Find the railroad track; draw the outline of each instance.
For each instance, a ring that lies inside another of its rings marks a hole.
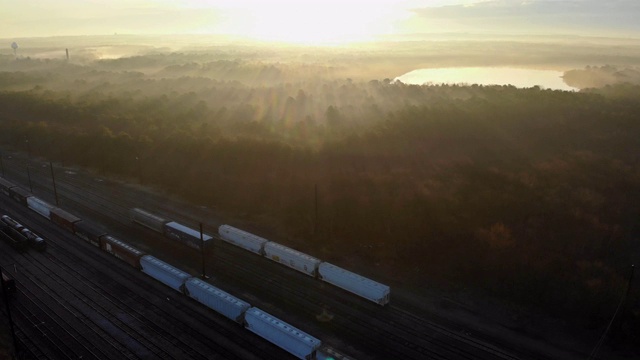
[[[19,330],[30,338],[39,339],[45,346],[39,347],[41,353],[47,353],[41,349],[49,349],[47,356],[63,359],[82,358],[92,359],[109,358],[115,359],[116,352],[110,353],[105,346],[97,347],[95,342],[105,334],[97,327],[67,305],[65,300],[55,296],[50,296],[47,292],[49,288],[38,280],[25,266],[29,267],[28,261],[17,257],[9,258],[4,254],[0,259],[4,264],[9,259],[16,262],[20,273],[30,274],[27,281],[21,280],[23,276],[15,277],[18,301],[14,301],[12,305],[16,313],[16,323]],[[94,335],[88,337],[86,333],[80,333],[75,329],[89,329]],[[128,354],[124,348],[122,354],[122,358],[135,359]],[[49,298],[53,300],[48,302],[41,300]]]
[[[308,305],[302,310],[312,317],[314,313],[308,310],[318,310],[329,305],[334,316],[332,323],[336,323],[353,334],[369,334],[365,337],[359,337],[363,345],[382,348],[377,354],[380,358],[453,359],[518,359],[518,357],[484,345],[485,349],[480,351],[478,344],[458,343],[452,345],[449,340],[461,337],[458,333],[439,331],[427,331],[420,318],[414,318],[416,321],[402,323],[386,309],[373,304],[369,304],[346,293],[337,296],[336,291],[332,286],[316,281],[301,274],[283,274],[278,268],[271,272],[266,265],[262,270],[270,280],[266,285],[256,284],[253,288],[256,293],[269,294],[268,298],[273,300],[306,297]],[[234,252],[243,250],[222,243],[218,248],[218,254],[224,246],[231,256],[221,256],[215,263],[221,268],[220,273],[225,269],[234,268],[234,275],[227,273],[231,281],[245,282],[255,275],[253,271],[229,259],[240,255]],[[295,301],[288,301],[287,306],[292,307],[301,306]],[[300,286],[285,286],[281,284],[295,285],[300,283]],[[313,285],[313,291],[309,292],[309,285]],[[264,260],[256,256],[256,260]],[[378,336],[371,337],[371,333]],[[312,284],[302,284],[308,282]]]
[[[419,358],[424,357],[425,353],[429,353],[428,348],[414,346],[412,350],[405,352],[400,351],[403,347],[399,346],[401,343],[412,345],[411,340],[404,340],[399,336],[390,331],[386,331],[385,335],[380,337],[384,343],[391,339],[395,339],[395,343],[387,343],[385,347],[387,354],[392,357],[415,358]],[[345,324],[343,328],[348,330],[353,334],[361,333],[361,339],[366,341],[366,347],[374,349],[379,346],[380,340],[368,340],[368,334],[370,336],[371,326],[367,324],[361,323],[357,331],[352,330],[358,322],[353,320]],[[240,253],[236,253],[231,256],[226,257],[217,257],[214,261],[226,261],[228,270],[231,265],[235,266],[234,262],[226,258],[234,258],[243,257],[247,254]],[[120,211],[128,224],[128,209],[136,205],[132,202],[130,205],[121,207]],[[249,273],[250,278],[257,278],[263,271],[254,265]],[[94,211],[86,204],[82,204],[68,197],[66,202],[70,201],[79,206],[87,208],[84,213]],[[294,291],[293,289],[289,289],[289,295],[295,294],[297,298],[305,298],[306,294]],[[63,185],[58,187],[60,196],[66,191],[75,191]],[[277,283],[286,285],[291,279],[284,277]],[[311,307],[316,307],[319,303],[316,301],[310,301]],[[281,286],[279,290],[280,294],[285,293],[287,289]],[[386,329],[387,325],[379,323],[377,328]],[[279,267],[279,265],[269,263],[265,266],[274,266]],[[125,196],[115,198],[124,199],[128,199],[131,197]],[[112,201],[112,200],[102,197],[102,201]],[[90,198],[87,196],[82,198],[90,202]],[[290,303],[289,306],[297,306],[297,303]],[[263,280],[268,281],[274,277],[268,277]],[[325,303],[331,301],[329,298],[325,298]],[[77,186],[79,190],[83,186]],[[104,204],[101,208],[107,208]],[[76,182],[78,178],[73,178]],[[122,220],[117,221],[122,224]],[[240,269],[242,272],[246,269]],[[341,305],[335,304],[336,307]],[[290,299],[290,296],[285,297]],[[117,213],[117,211],[112,212]],[[242,263],[247,264],[247,262]]]
[[[140,320],[145,319],[152,322],[153,330],[158,336],[151,334],[150,338],[153,338],[160,342],[167,341],[187,350],[191,358],[211,358],[216,352],[220,358],[229,359],[243,359],[252,358],[251,354],[246,353],[241,357],[223,348],[219,349],[213,349],[205,344],[217,339],[232,339],[237,348],[254,348],[255,345],[243,340],[242,335],[246,334],[241,327],[237,329],[241,331],[227,331],[224,326],[235,325],[224,321],[216,322],[208,321],[197,332],[189,326],[185,326],[175,314],[175,309],[163,309],[158,302],[152,302],[134,292],[129,291],[131,287],[139,288],[144,287],[145,292],[158,292],[157,297],[163,299],[170,290],[163,286],[155,286],[147,284],[143,281],[127,284],[131,286],[123,286],[119,281],[125,280],[122,275],[131,277],[131,273],[116,274],[107,266],[96,266],[96,259],[92,262],[96,270],[101,276],[99,281],[90,279],[73,267],[68,266],[62,259],[74,261],[75,255],[70,255],[67,249],[58,249],[61,250],[53,253],[59,266],[65,268],[67,272],[75,272],[75,277],[90,287],[103,291],[116,290],[118,294],[118,301],[116,306],[131,316],[131,320]],[[255,358],[270,359],[268,352],[264,351],[259,353]],[[170,328],[174,329],[174,334],[170,334],[165,330]],[[172,301],[181,299],[180,295],[174,298],[171,292]],[[197,317],[201,315],[194,312],[190,317]],[[118,281],[113,280],[114,275],[119,277]],[[186,309],[196,305],[192,302]],[[204,331],[208,332],[208,336],[203,336]],[[141,279],[146,279],[141,274]],[[184,309],[179,311],[184,314]]]
[[[251,289],[253,293],[259,294],[260,298],[290,310],[294,309],[304,314],[306,318],[315,320],[315,317],[325,305],[330,305],[335,316],[331,323],[333,331],[339,329],[341,334],[345,333],[350,334],[350,343],[358,343],[363,347],[375,350],[371,358],[390,359],[445,359],[429,349],[411,349],[397,340],[401,338],[397,335],[392,336],[391,332],[381,327],[387,325],[371,322],[372,314],[368,314],[364,319],[360,318],[361,314],[355,313],[349,305],[341,305],[340,301],[309,290],[308,284],[303,285],[308,279],[295,279],[297,274],[283,274],[267,269],[263,269],[269,280],[265,282],[248,283],[250,279],[255,276],[254,270],[244,267],[233,261],[221,257],[215,264],[221,269],[216,273],[221,273],[226,269],[233,268],[233,273],[228,272],[224,275],[228,281],[246,283]],[[306,298],[304,303],[298,302],[298,298]],[[415,340],[406,340],[407,344]]]
[[[144,354],[139,350],[134,358],[147,358],[262,359],[280,359],[288,357],[286,353],[258,337],[254,337],[240,326],[214,313],[209,309],[155,282],[108,254],[102,252],[78,238],[66,236],[66,232],[56,228],[54,232],[60,232],[60,239],[56,236],[49,238],[49,248],[46,253],[40,254],[53,264],[44,271],[67,274],[47,291],[56,293],[57,287],[73,289],[73,294],[59,295],[72,303],[94,303],[93,312],[100,314],[111,322],[117,324],[122,331],[137,333],[131,335],[141,339],[145,345],[162,344],[166,348],[170,343],[182,351],[171,356],[164,355],[156,348],[149,354]],[[138,323],[150,324],[142,331],[130,328]],[[91,267],[78,271],[77,264],[91,262]],[[33,226],[33,220],[22,222],[33,229],[38,230],[38,226]],[[84,294],[99,293],[90,299],[86,299]],[[116,314],[117,320],[107,313],[112,312]],[[46,276],[41,274],[32,274],[32,277]],[[38,222],[42,222],[46,224],[46,220],[38,218]],[[104,296],[108,292],[113,292],[110,297]],[[163,330],[171,329],[172,335]],[[164,300],[171,296],[171,302]],[[184,322],[185,318],[190,320],[188,324]],[[145,296],[138,294],[140,290]],[[15,217],[22,219],[22,215]]]
[[[207,260],[212,269],[217,269],[217,278],[224,278],[228,284],[241,283],[244,292],[248,289],[269,299],[269,303],[262,301],[265,307],[275,304],[288,311],[293,310],[307,319],[324,306],[329,305],[338,318],[332,322],[340,327],[323,328],[323,332],[330,332],[330,336],[343,338],[359,344],[365,354],[379,354],[383,357],[450,359],[520,359],[515,353],[521,354],[521,351],[493,345],[489,339],[480,340],[451,330],[394,305],[384,311],[376,305],[367,303],[330,286],[322,288],[324,284],[301,275],[290,269],[276,270],[282,266],[241,250],[228,246],[217,239],[212,256]],[[158,241],[160,237],[148,230],[132,228],[128,219],[128,209],[141,206],[133,189],[126,190],[101,182],[86,180],[84,176],[67,175],[57,178],[59,194],[64,199],[63,206],[80,210],[77,215],[117,223],[120,233],[134,233],[141,238],[149,237]],[[159,213],[193,226],[193,218],[184,215],[153,196],[145,195],[145,204],[152,210],[160,209]],[[163,239],[160,243],[178,253],[182,259],[189,259],[191,264],[199,260],[190,249],[186,252],[177,245]],[[42,179],[38,184],[36,196],[41,196],[40,192],[52,194],[52,191]],[[21,176],[20,171],[11,171],[12,175],[21,178],[23,185],[26,181],[26,175]],[[318,298],[310,298],[307,290],[312,287]],[[204,221],[208,228],[215,228],[219,223]],[[34,175],[51,176],[40,171],[32,171],[32,182]],[[532,358],[541,359],[537,354],[527,354]],[[83,193],[82,197],[67,194]],[[110,196],[104,196],[105,190],[109,191]],[[200,208],[195,213],[205,213]],[[299,321],[291,321],[299,326]]]

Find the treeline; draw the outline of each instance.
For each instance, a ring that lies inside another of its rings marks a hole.
[[[328,260],[350,261],[355,266],[377,264],[382,272],[410,286],[441,283],[481,288],[518,303],[533,306],[599,330],[611,315],[625,287],[629,267],[640,255],[640,168],[640,88],[631,86],[579,93],[508,87],[413,86],[387,81],[357,82],[346,80],[299,88],[288,85],[258,88],[235,85],[220,91],[228,106],[219,107],[187,93],[152,96],[97,91],[83,96],[41,88],[0,92],[0,142],[22,150],[27,137],[33,153],[138,179],[224,212],[229,218],[242,218],[269,229],[294,246]],[[636,338],[640,327],[640,289],[635,282],[623,324],[614,337]],[[274,98],[271,116],[255,103]],[[155,80],[154,87],[168,80]],[[316,187],[318,218],[315,212]]]
[[[563,80],[570,86],[582,89],[591,88],[601,88],[607,86],[625,83],[635,85],[640,84],[640,69],[636,67],[628,67],[622,68],[610,65],[603,66],[588,66],[583,69],[576,69],[564,72]]]

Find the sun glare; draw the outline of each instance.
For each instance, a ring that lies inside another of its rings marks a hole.
[[[395,9],[390,0],[350,1],[326,0],[322,1],[314,0],[298,1],[286,0],[271,1],[249,0],[240,0],[227,3],[222,5],[223,11],[226,15],[226,20],[222,26],[227,32],[262,40],[306,44],[343,43],[371,40],[375,35],[386,34],[392,32],[393,22],[401,16]],[[217,1],[216,6],[220,8],[222,4]]]

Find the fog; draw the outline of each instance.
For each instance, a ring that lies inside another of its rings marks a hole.
[[[148,76],[161,76],[159,72],[171,66],[196,65],[221,60],[237,60],[244,65],[255,64],[271,65],[284,68],[284,75],[296,67],[315,66],[329,69],[332,75],[326,78],[348,78],[365,80],[394,78],[410,71],[423,68],[490,66],[519,67],[565,71],[593,66],[608,65],[626,67],[637,66],[640,55],[640,45],[632,39],[582,37],[578,36],[540,36],[526,37],[498,35],[485,36],[475,35],[416,35],[404,37],[400,42],[384,38],[379,41],[345,45],[325,46],[305,46],[274,42],[260,42],[247,38],[216,35],[190,36],[186,35],[158,36],[115,35],[111,36],[88,37],[80,36],[18,39],[18,56],[16,61],[8,39],[7,46],[0,49],[3,70],[10,71],[26,65],[23,60],[46,60],[54,64],[58,61],[65,61],[65,49],[69,49],[71,57],[69,64],[95,67],[114,66],[118,63],[128,63],[121,69],[141,71]],[[181,76],[208,76],[202,72],[192,73],[183,68]],[[291,79],[308,76],[296,72]],[[115,60],[111,64],[99,60]]]
[[[356,41],[379,36],[395,36],[415,34],[454,33],[517,35],[554,35],[563,34],[595,36],[638,37],[640,33],[640,8],[635,0],[600,1],[596,0],[526,0],[445,0],[431,1],[409,0],[396,1],[392,0],[308,0],[303,2],[287,0],[228,0],[206,1],[129,0],[95,1],[69,0],[64,2],[49,0],[3,1],[3,20],[0,24],[0,33],[4,37],[19,38],[53,36],[121,34],[224,34],[264,40],[276,40],[303,43],[311,43]]]
[[[513,326],[530,332],[540,315],[560,319],[587,337],[607,324],[631,265],[640,255],[639,230],[640,176],[638,165],[640,126],[640,44],[633,38],[543,35],[533,36],[464,34],[409,34],[380,37],[378,41],[318,46],[259,41],[245,36],[199,35],[123,35],[6,38],[0,52],[0,147],[24,152],[27,138],[32,155],[88,168],[102,174],[149,186],[216,210],[225,220],[246,222],[296,248],[329,261],[347,263],[419,294],[426,286],[452,294],[461,291],[470,298],[486,297],[524,309]],[[556,71],[575,91],[557,91],[536,87],[460,85],[410,85],[394,79],[416,69],[503,67]],[[628,320],[612,337],[621,344],[637,344],[640,325],[639,288],[630,293]]]

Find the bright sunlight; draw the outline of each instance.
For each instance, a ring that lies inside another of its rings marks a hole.
[[[215,2],[215,6],[229,17],[223,21],[222,27],[224,32],[246,36],[260,40],[307,44],[345,43],[371,40],[376,35],[392,33],[396,22],[402,19],[406,14],[389,0],[367,1],[352,1],[348,2],[336,0],[312,1],[302,1],[282,0],[266,2],[258,0],[243,0],[225,3]],[[198,2],[199,6],[203,6],[203,2]]]

